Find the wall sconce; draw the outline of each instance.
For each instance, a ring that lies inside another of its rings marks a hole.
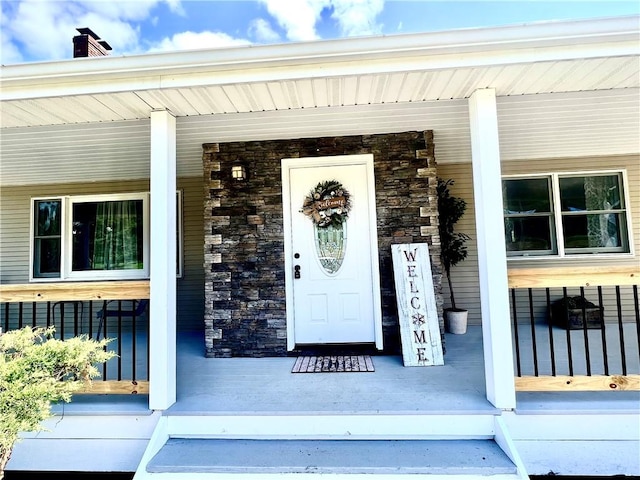
[[[242,165],[233,165],[231,171],[231,175],[234,180],[239,181],[245,181],[247,177],[246,170],[244,166]]]

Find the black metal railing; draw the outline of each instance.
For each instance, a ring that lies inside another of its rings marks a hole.
[[[4,302],[0,304],[0,325],[5,332],[26,327],[55,327],[54,337],[63,340],[82,335],[97,340],[104,338],[111,339],[106,348],[114,352],[117,356],[102,365],[100,381],[147,381],[149,373],[149,322],[148,299],[140,300],[77,300],[25,302]]]
[[[527,376],[559,376],[634,375],[640,373],[640,314],[637,285],[613,285],[615,286],[511,288],[510,292],[516,375],[520,377]]]

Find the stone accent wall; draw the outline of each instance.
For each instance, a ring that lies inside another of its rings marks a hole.
[[[286,317],[281,169],[279,160],[287,158],[359,154],[374,154],[377,219],[385,353],[399,353],[400,345],[390,246],[396,243],[429,243],[440,325],[443,332],[441,287],[442,271],[439,256],[440,247],[437,224],[436,167],[432,131],[392,134],[217,144],[203,144],[203,161],[205,180],[204,203],[205,253],[205,337],[206,355],[210,357],[253,356],[286,356]],[[247,181],[241,182],[231,179],[231,166],[242,163],[248,173]]]

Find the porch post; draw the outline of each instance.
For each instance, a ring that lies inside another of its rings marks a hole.
[[[149,408],[156,410],[165,410],[176,401],[176,119],[168,110],[151,111],[150,158],[150,313],[150,379]]]
[[[472,157],[473,181],[477,237],[480,291],[485,371],[487,398],[494,406],[504,409],[515,408],[515,390],[506,257],[506,248],[504,232],[499,141],[495,89],[481,89],[474,92],[469,99],[469,109]]]

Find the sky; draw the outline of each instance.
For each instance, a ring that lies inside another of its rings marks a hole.
[[[387,35],[550,21],[640,14],[640,0],[556,0],[445,1],[431,0],[114,0],[91,0],[73,1],[51,0],[0,0],[1,8],[0,27],[0,63],[5,64],[61,60],[73,58],[72,39],[78,27],[88,27],[111,45],[113,56],[128,56],[147,53],[249,45],[297,42],[358,36]]]

